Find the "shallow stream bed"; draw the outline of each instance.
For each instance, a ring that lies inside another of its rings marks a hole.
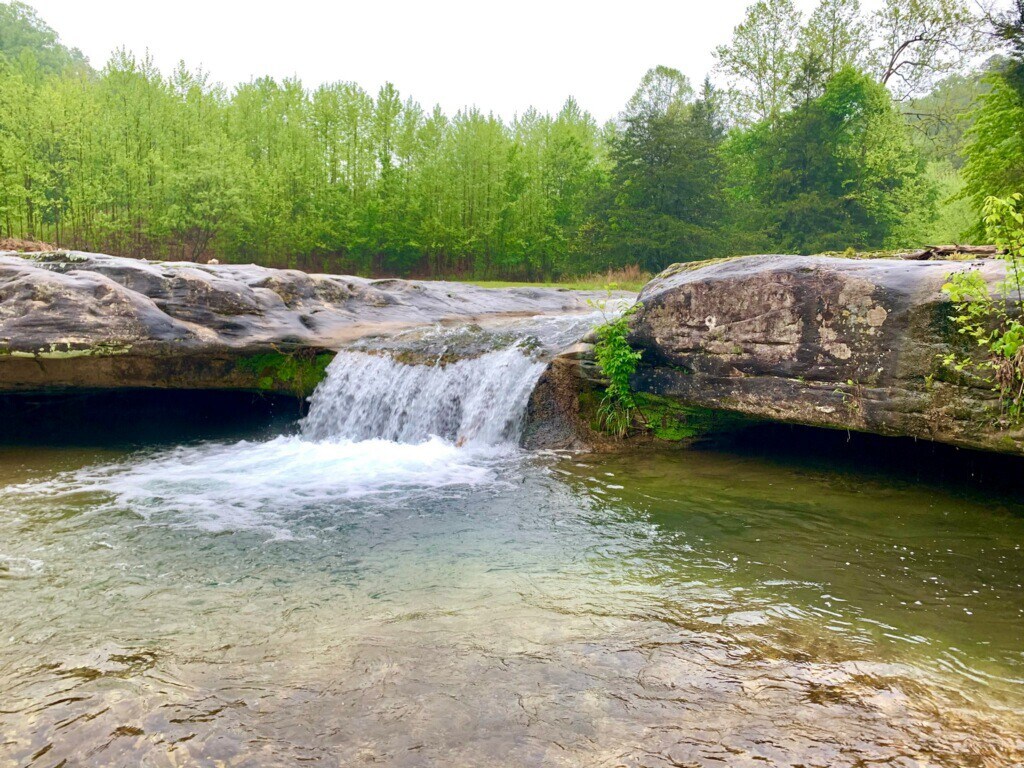
[[[0,766],[104,765],[701,766],[1013,766],[1024,759],[1024,503],[968,485],[908,482],[895,473],[868,471],[803,457],[771,458],[729,450],[668,451],[595,456],[523,453],[508,442],[409,437],[406,442],[288,433],[135,447],[47,445],[0,447]]]

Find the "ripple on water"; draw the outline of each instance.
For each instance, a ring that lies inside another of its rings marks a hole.
[[[43,561],[26,557],[11,556],[0,553],[0,579],[15,579],[30,578],[41,573],[44,567]]]
[[[635,766],[1007,766],[1024,761],[1024,693],[1020,688],[1020,557],[1013,549],[1024,523],[934,492],[832,487],[825,476],[798,474],[719,456],[528,458],[507,449],[460,448],[436,438],[419,444],[324,442],[282,437],[262,443],[207,444],[140,454],[4,491],[19,516],[0,516],[0,537],[8,560],[46,563],[28,579],[0,579],[0,764],[239,765],[313,764]],[[980,549],[1004,557],[1005,573],[977,557]]]

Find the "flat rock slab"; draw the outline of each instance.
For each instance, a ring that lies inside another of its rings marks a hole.
[[[1015,453],[1024,452],[1021,430],[1001,424],[998,397],[992,388],[967,380],[942,366],[941,357],[955,347],[970,351],[950,319],[950,304],[940,289],[952,271],[978,268],[992,284],[1005,276],[1002,261],[909,261],[894,259],[860,260],[826,257],[767,255],[738,258],[702,267],[683,265],[666,271],[646,286],[639,298],[643,305],[632,321],[631,342],[644,353],[635,384],[641,390],[700,406],[726,410],[777,421],[930,439],[962,446]]]
[[[487,318],[586,311],[592,294],[555,288],[489,289],[458,283],[436,281],[373,280],[350,276],[320,275],[248,265],[213,265],[184,262],[155,262],[80,252],[53,252],[33,254],[0,253],[0,392],[77,388],[166,387],[292,391],[292,384],[258,369],[261,361],[276,355],[313,357],[330,352],[364,335],[441,322],[469,321]]]

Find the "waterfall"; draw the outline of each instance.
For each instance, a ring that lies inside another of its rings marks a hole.
[[[493,444],[517,440],[530,393],[546,364],[524,354],[518,346],[445,365],[407,365],[382,355],[340,352],[329,367],[326,378],[313,395],[309,414],[302,425],[304,435],[317,440],[340,438],[359,440],[376,438],[405,443],[421,442],[435,435],[457,443],[470,442]]]
[[[436,437],[458,444],[492,445],[519,442],[529,396],[552,354],[580,336],[593,322],[592,315],[532,318],[494,334],[476,329],[435,330],[428,339],[421,334],[408,343],[418,350],[444,351],[467,346],[467,337],[479,348],[482,334],[496,349],[443,365],[444,354],[438,354],[434,364],[420,365],[402,363],[402,340],[387,339],[370,352],[339,351],[310,400],[310,412],[301,425],[304,437],[314,440],[358,440],[381,439],[403,443],[417,443]]]

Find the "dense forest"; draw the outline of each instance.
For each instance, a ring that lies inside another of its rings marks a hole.
[[[140,257],[210,259],[379,275],[456,276],[550,279],[635,264],[652,271],[673,262],[749,252],[879,249],[972,238],[984,196],[1024,190],[1024,0],[980,16],[962,0],[886,0],[878,12],[864,13],[857,0],[825,0],[805,19],[789,0],[759,0],[749,7],[732,40],[716,50],[717,67],[698,88],[677,70],[660,66],[649,70],[617,119],[601,126],[571,97],[555,116],[529,108],[509,121],[475,108],[447,115],[439,108],[426,109],[388,83],[373,95],[350,81],[308,87],[299,81],[259,78],[229,90],[182,65],[167,76],[148,59],[120,50],[98,71],[23,3],[0,4],[0,231],[4,236]]]

